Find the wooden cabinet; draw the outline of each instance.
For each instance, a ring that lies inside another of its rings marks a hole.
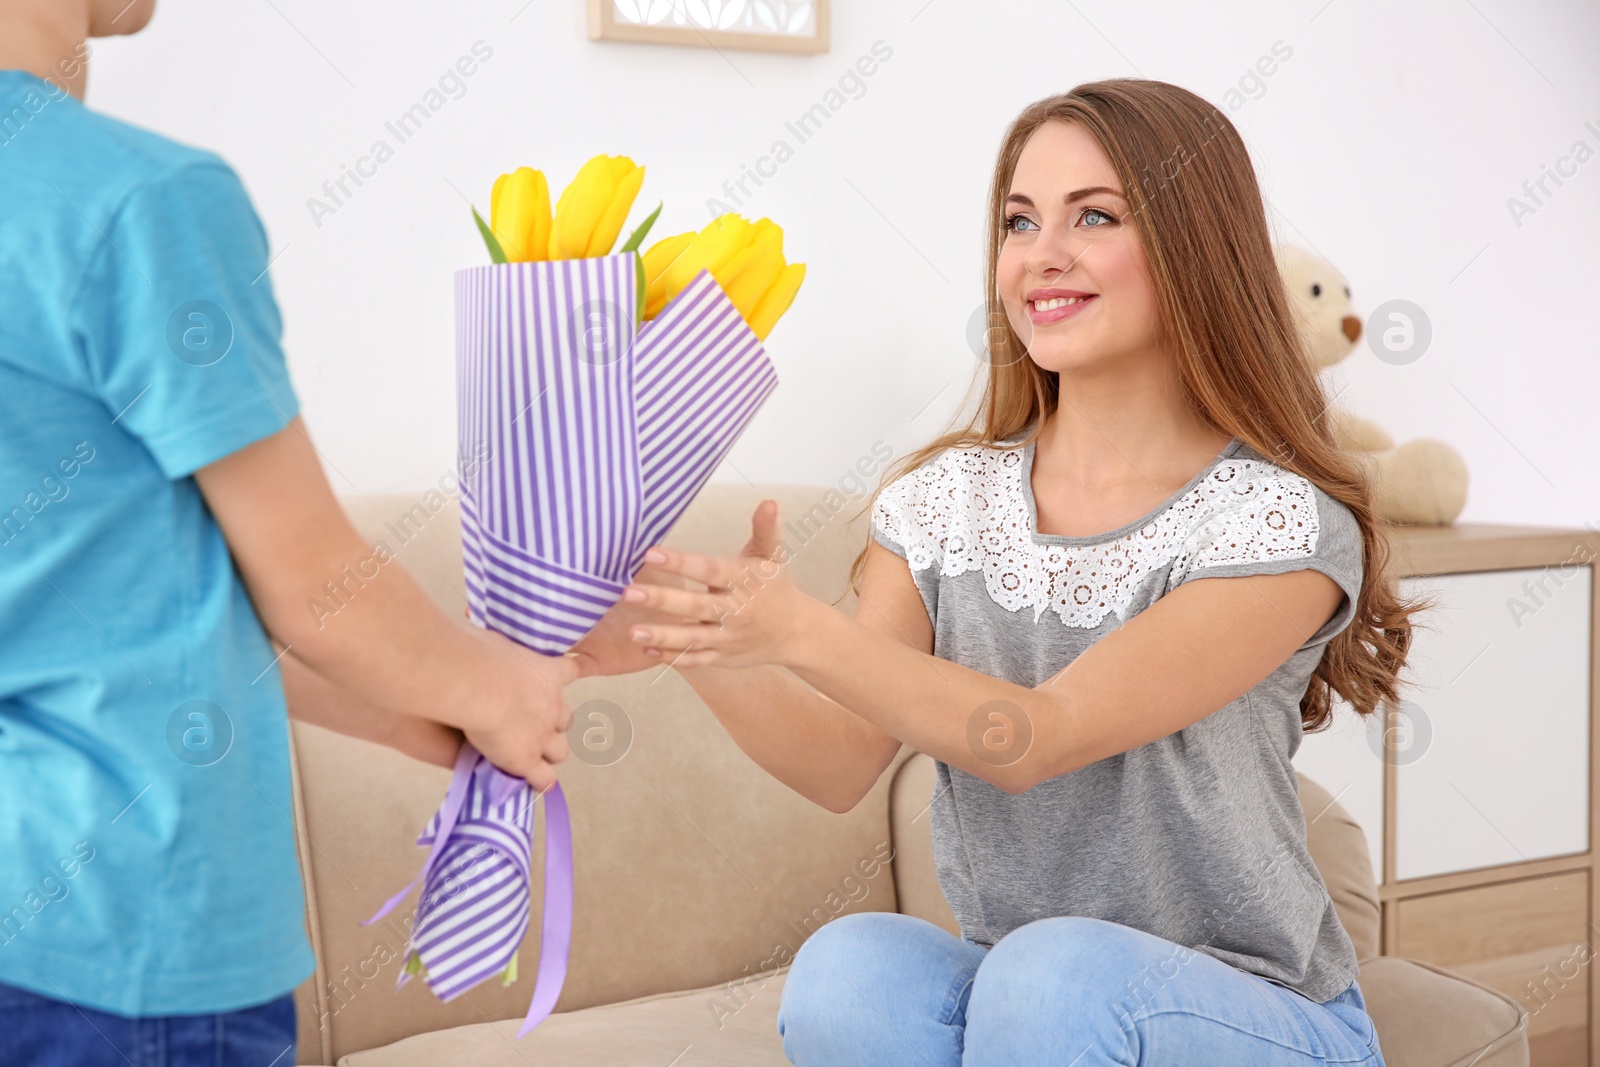
[[[1447,528],[1404,528],[1395,536],[1395,575],[1405,593],[1430,597],[1438,606],[1420,616],[1400,704],[1364,720],[1340,703],[1330,730],[1305,736],[1294,761],[1298,770],[1327,787],[1367,832],[1383,908],[1382,952],[1422,959],[1449,968],[1515,996],[1529,1010],[1533,1067],[1574,1067],[1600,1059],[1600,983],[1591,979],[1599,903],[1592,827],[1596,803],[1597,734],[1595,713],[1600,694],[1594,566],[1600,542],[1593,532],[1463,524]]]
[[[1427,960],[1518,997],[1530,1013],[1529,1038],[1532,1064],[1586,1064],[1591,998],[1592,953],[1587,929],[1591,893],[1589,872],[1580,869],[1444,892],[1396,898],[1385,906],[1394,913],[1392,954]]]

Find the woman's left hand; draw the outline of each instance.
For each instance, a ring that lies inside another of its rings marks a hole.
[[[758,505],[752,520],[752,537],[736,558],[715,557],[656,546],[644,558],[658,568],[708,586],[704,591],[641,583],[629,585],[623,600],[690,620],[680,624],[651,623],[630,627],[630,638],[644,646],[645,653],[676,666],[745,667],[787,661],[803,631],[806,612],[824,606],[794,586],[787,571],[787,549],[780,555],[777,533],[777,501],[767,500]]]

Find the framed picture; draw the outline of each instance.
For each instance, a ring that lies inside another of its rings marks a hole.
[[[820,53],[828,51],[828,0],[587,0],[590,39],[612,40],[793,53]]]

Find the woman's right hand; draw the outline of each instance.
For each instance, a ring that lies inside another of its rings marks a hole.
[[[632,673],[659,666],[664,662],[661,656],[647,656],[644,647],[630,637],[630,627],[640,624],[679,622],[679,617],[619,599],[587,635],[573,646],[572,650],[578,663],[578,677]],[[686,580],[652,565],[644,565],[636,574],[634,581],[687,588]]]

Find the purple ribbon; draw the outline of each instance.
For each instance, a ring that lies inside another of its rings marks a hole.
[[[417,843],[432,845],[419,874],[360,925],[367,926],[387,916],[420,881],[418,911],[396,987],[410,979],[409,961],[414,951],[422,962],[430,988],[445,1003],[511,965],[528,926],[533,828],[531,811],[538,796],[526,781],[502,772],[468,742],[462,742],[447,795]],[[544,908],[537,983],[518,1037],[523,1037],[551,1013],[564,984],[570,947],[573,912],[573,865],[569,813],[563,791],[557,782],[545,794],[546,843]],[[494,921],[509,910],[512,921]]]

